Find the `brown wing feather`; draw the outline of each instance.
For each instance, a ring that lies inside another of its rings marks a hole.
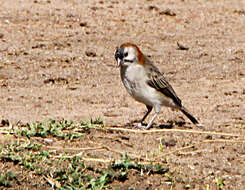
[[[154,88],[162,93],[168,97],[173,99],[173,100],[177,105],[181,107],[182,106],[181,101],[176,94],[173,88],[172,87],[164,77],[160,71],[159,71],[157,67],[155,67],[148,59],[145,65],[149,79],[147,82],[147,84],[153,88]]]

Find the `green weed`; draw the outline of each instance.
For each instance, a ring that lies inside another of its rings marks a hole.
[[[6,187],[11,187],[12,182],[14,181],[18,181],[17,179],[17,175],[13,173],[10,171],[7,172],[3,174],[0,174],[0,188],[1,186]]]
[[[85,134],[77,133],[73,130],[78,126],[76,123],[69,121],[66,120],[62,121],[58,121],[50,119],[49,119],[39,123],[38,122],[28,123],[25,125],[23,125],[17,129],[16,130],[17,134],[28,137],[28,138],[33,137],[55,137],[59,138],[63,140],[73,140],[77,138],[85,136],[83,135]]]
[[[219,189],[221,190],[224,186],[224,181],[225,179],[223,177],[221,178],[216,177],[215,180],[216,184],[217,184]]]

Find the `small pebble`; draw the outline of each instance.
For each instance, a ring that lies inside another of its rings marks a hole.
[[[245,94],[245,89],[243,89],[242,94]]]
[[[176,13],[169,9],[167,9],[158,13],[161,15],[165,15],[172,16],[176,16]]]
[[[91,57],[96,57],[96,53],[92,51],[87,51],[85,52],[86,56]]]
[[[81,22],[79,25],[82,27],[86,27],[87,26],[87,22]]]

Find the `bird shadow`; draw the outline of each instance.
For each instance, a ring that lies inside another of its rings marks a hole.
[[[158,125],[154,123],[153,124],[151,128],[152,129],[171,129],[175,127],[178,127],[188,129],[192,129],[192,125],[191,127],[188,122],[182,121],[175,121],[169,120],[165,123],[163,123]],[[130,129],[142,129],[140,130],[144,129],[142,127],[146,127],[147,125],[147,123],[143,123],[141,127],[139,127],[138,125],[139,121],[137,120],[133,120],[135,121],[131,121],[127,123],[126,123],[124,127]]]
[[[169,123],[165,124],[161,124],[153,128],[166,129],[170,129],[174,128],[174,124],[172,123]]]

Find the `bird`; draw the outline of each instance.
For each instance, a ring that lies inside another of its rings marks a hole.
[[[198,120],[193,116],[189,112],[182,104],[181,100],[177,95],[173,88],[165,78],[164,76],[148,57],[143,54],[137,45],[129,42],[124,43],[117,48],[114,55],[117,63],[117,66],[120,67],[120,74],[122,82],[128,93],[137,101],[146,105],[147,111],[141,120],[138,126],[142,129],[146,130],[151,128],[154,121],[159,114],[162,106],[173,108],[181,111],[184,115],[188,117],[190,121],[194,124],[198,124]],[[155,113],[152,118],[149,122],[145,128],[143,123],[144,121],[153,109]]]

